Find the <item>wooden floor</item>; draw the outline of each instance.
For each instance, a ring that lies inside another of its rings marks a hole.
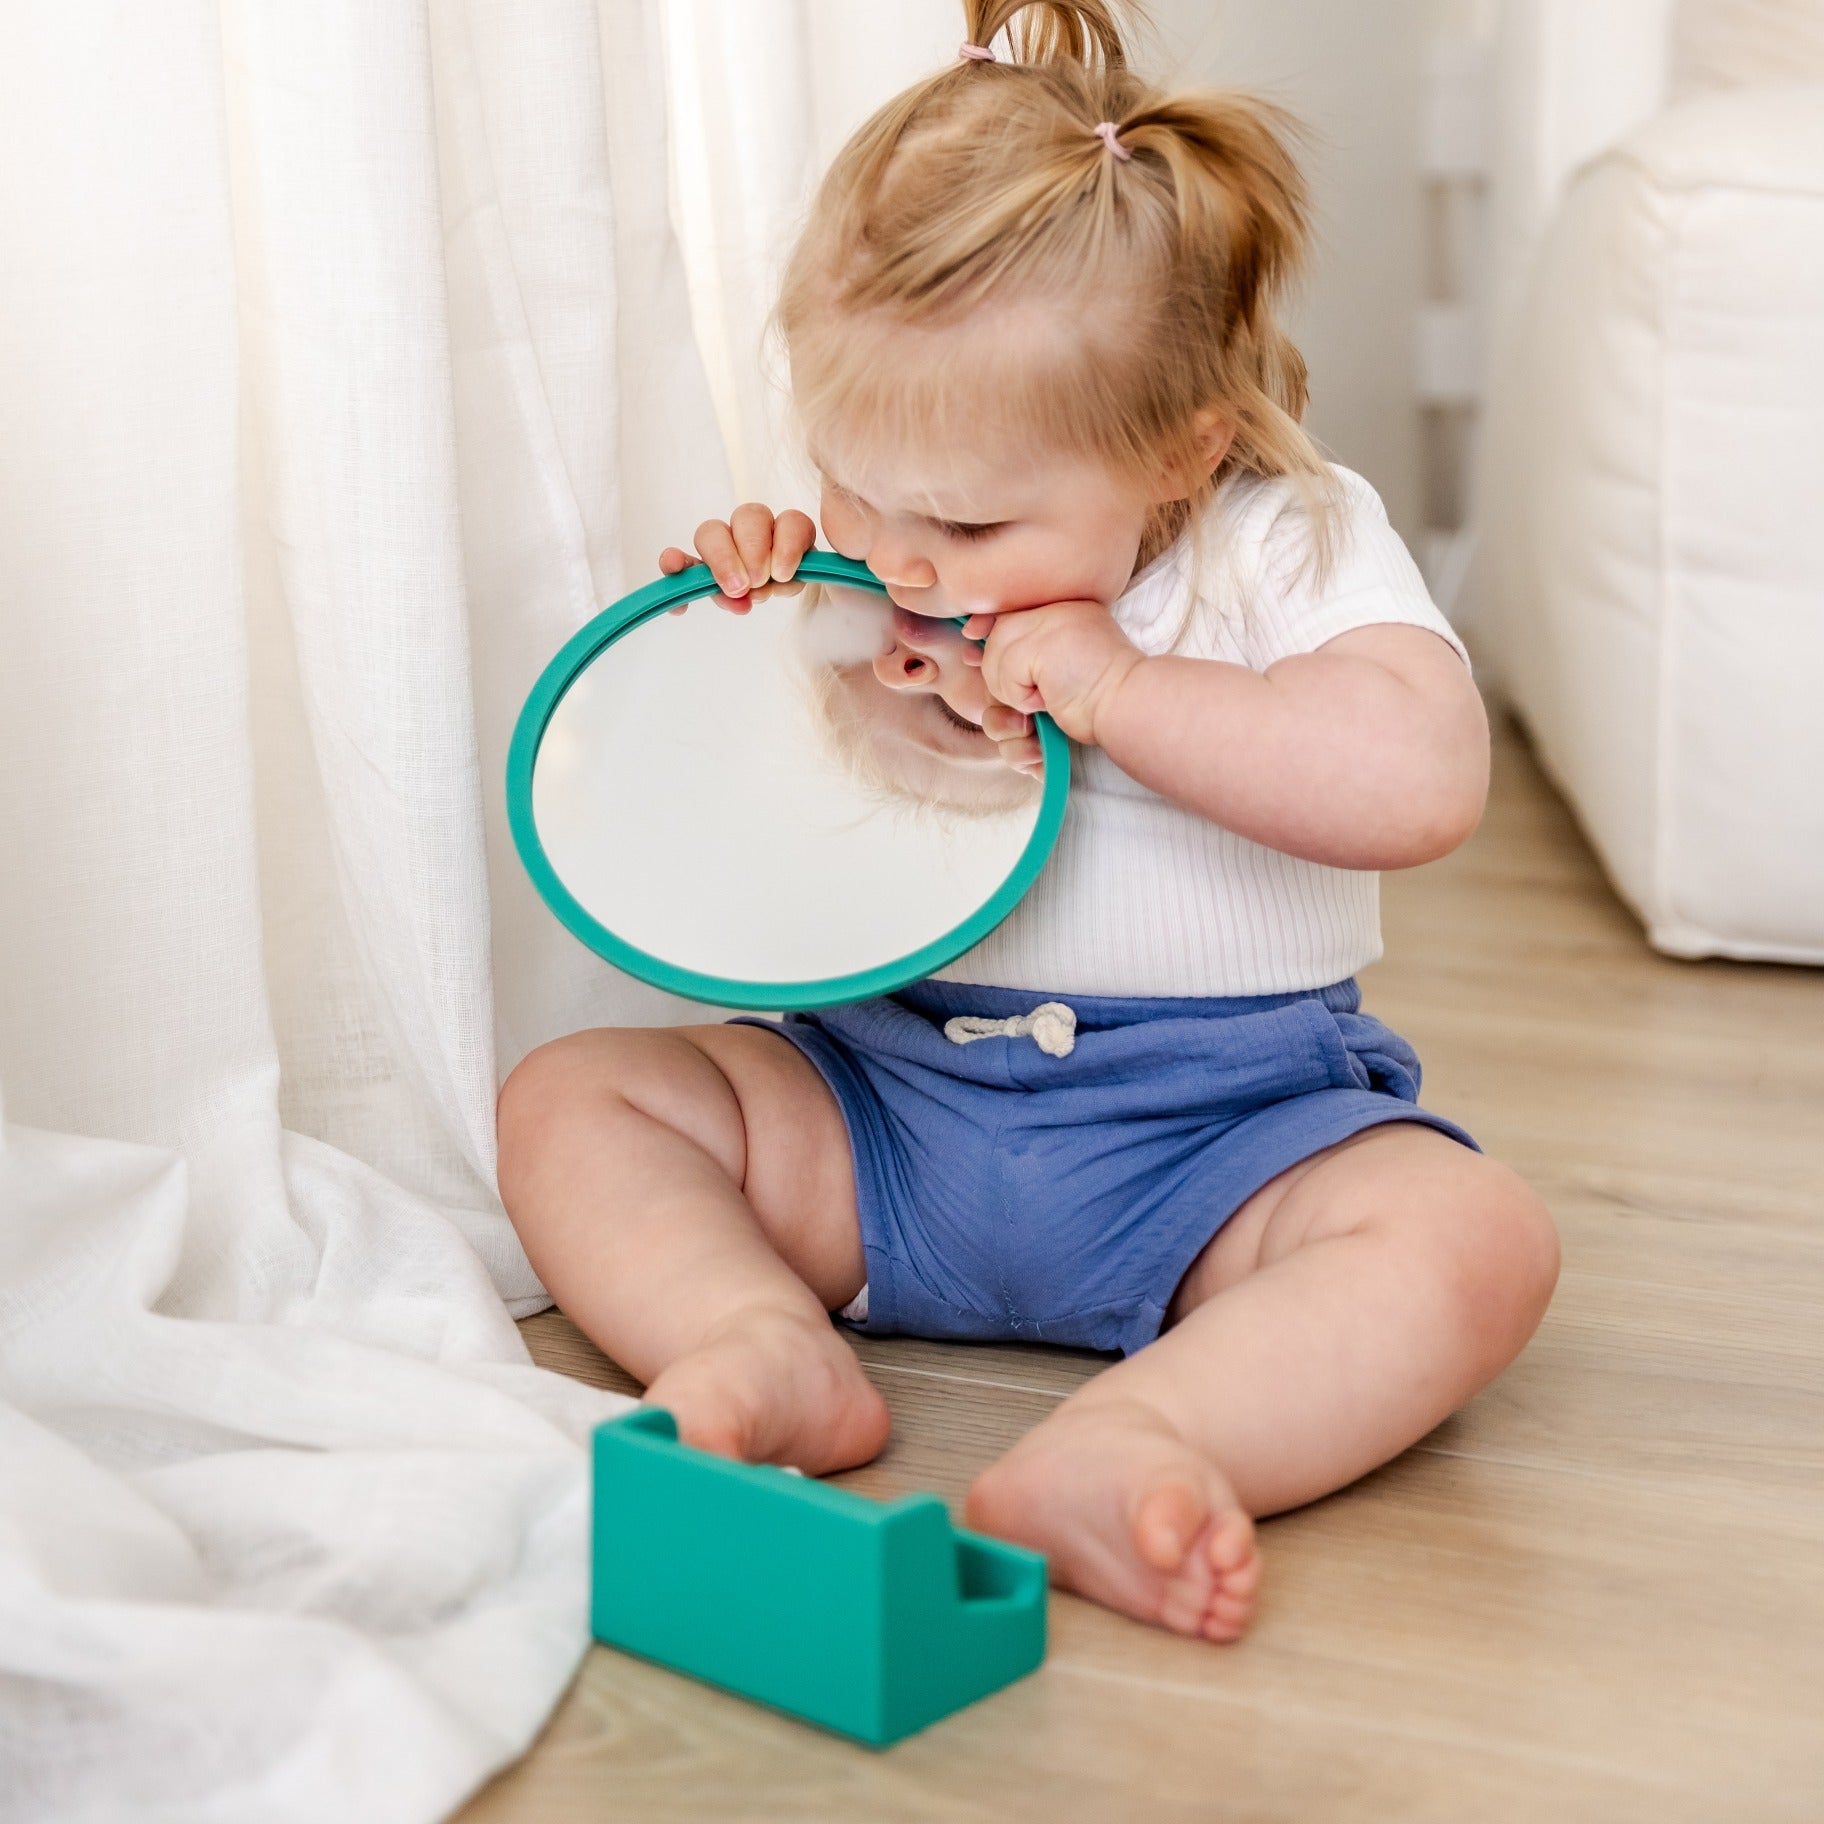
[[[598,1648],[531,1756],[476,1799],[466,1824],[628,1820],[1328,1820],[1485,1820],[1824,1820],[1824,973],[1653,957],[1523,748],[1504,738],[1489,819],[1458,857],[1385,885],[1389,954],[1365,979],[1368,1006],[1414,1040],[1427,1065],[1426,1099],[1524,1172],[1552,1205],[1565,1241],[1564,1279],[1538,1339],[1504,1379],[1396,1462],[1350,1490],[1263,1528],[1269,1578],[1256,1631],[1236,1648],[1185,1642],[1054,1594],[1050,1656],[1037,1676],[879,1755]],[[955,1502],[973,1475],[1101,1364],[1063,1351],[862,1341],[861,1354],[897,1422],[890,1452],[847,1482],[871,1495],[934,1487]],[[554,1313],[525,1326],[538,1359],[595,1381],[630,1386]]]

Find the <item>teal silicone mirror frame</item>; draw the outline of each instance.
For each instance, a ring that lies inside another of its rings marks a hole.
[[[793,1011],[828,1006],[888,993],[928,976],[980,941],[1006,917],[1039,874],[1057,838],[1068,793],[1069,742],[1048,715],[1034,718],[1044,763],[1043,782],[1035,823],[1009,874],[975,911],[938,937],[908,953],[857,971],[810,980],[754,981],[696,971],[629,943],[596,919],[565,886],[541,841],[534,809],[534,783],[541,744],[560,702],[589,666],[617,641],[659,615],[716,591],[709,567],[697,565],[655,581],[608,606],[568,641],[545,667],[520,712],[508,754],[506,792],[509,825],[518,854],[542,898],[572,935],[632,977],[690,999],[750,1011]],[[811,551],[800,561],[799,578],[885,593],[885,587],[864,565],[828,552]]]

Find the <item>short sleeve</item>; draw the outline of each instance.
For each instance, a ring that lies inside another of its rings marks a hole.
[[[1415,561],[1389,522],[1377,493],[1361,476],[1336,467],[1327,565],[1319,563],[1309,508],[1289,482],[1276,486],[1270,512],[1256,520],[1260,554],[1244,616],[1243,640],[1251,666],[1263,670],[1278,659],[1313,651],[1344,633],[1369,625],[1410,624],[1438,634],[1469,664],[1468,653],[1447,619],[1431,600]]]

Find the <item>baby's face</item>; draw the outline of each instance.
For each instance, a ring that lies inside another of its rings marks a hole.
[[[1036,450],[947,455],[940,461],[848,453],[842,474],[823,461],[822,529],[836,551],[868,564],[900,607],[929,621],[1087,599],[1112,604],[1132,576],[1152,500],[1145,490],[1087,459]],[[947,669],[929,642],[911,647],[896,688],[924,683],[964,716],[980,722],[979,704],[952,697]],[[911,660],[923,657],[937,666],[937,675],[921,674]]]
[[[1007,765],[980,726],[990,698],[979,667],[964,662],[968,644],[952,617],[1003,612],[1067,601],[1114,602],[1131,579],[1154,495],[1087,459],[1031,448],[946,452],[940,461],[861,452],[856,439],[844,439],[842,468],[823,452],[821,517],[824,534],[835,551],[866,564],[886,584],[894,609],[870,665],[834,668],[853,727],[867,729],[877,771],[914,796],[981,809],[1017,802],[1031,784]]]

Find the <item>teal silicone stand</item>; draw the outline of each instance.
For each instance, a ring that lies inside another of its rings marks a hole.
[[[594,1432],[593,1627],[597,1639],[868,1744],[883,1747],[1035,1670],[1045,1656],[1046,1564],[1037,1553],[953,1528],[942,1500],[927,1493],[884,1504],[779,1469],[739,1464],[681,1444],[670,1412],[643,1406]]]

